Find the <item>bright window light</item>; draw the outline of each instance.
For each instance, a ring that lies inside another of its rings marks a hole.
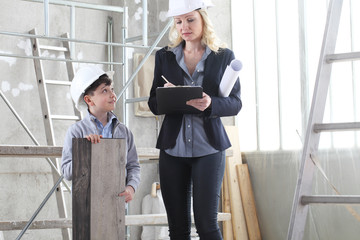
[[[301,149],[311,104],[313,89],[316,77],[326,18],[328,0],[313,1],[307,0],[300,2],[296,0],[262,0],[244,1],[232,0],[232,46],[236,57],[244,63],[240,76],[243,107],[237,118],[237,123],[239,130],[241,151],[253,151],[290,150]],[[360,105],[359,62],[334,63],[323,122],[350,122],[359,121],[360,113],[357,109]],[[335,53],[342,53],[360,50],[360,15],[360,0],[344,0],[342,15]],[[348,132],[326,133],[321,135],[320,148],[340,147],[344,148],[358,146],[359,132]]]

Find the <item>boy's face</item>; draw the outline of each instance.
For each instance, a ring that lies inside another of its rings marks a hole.
[[[98,86],[96,90],[93,93],[93,95],[87,95],[84,97],[86,102],[88,103],[88,106],[94,110],[104,112],[109,112],[114,110],[115,109],[116,97],[112,84],[107,86],[103,82],[102,84]]]

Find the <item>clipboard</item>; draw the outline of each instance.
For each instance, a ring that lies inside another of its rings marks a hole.
[[[201,113],[201,111],[191,106],[186,105],[186,101],[197,98],[202,98],[203,88],[200,86],[176,86],[172,87],[158,87],[156,90],[156,94],[157,106],[158,114],[188,114]]]

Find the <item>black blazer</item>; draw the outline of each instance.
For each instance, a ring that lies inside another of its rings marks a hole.
[[[220,117],[237,115],[243,105],[240,98],[240,83],[238,78],[236,82],[229,96],[230,97],[218,97],[218,90],[220,82],[226,68],[234,58],[234,53],[230,50],[226,48],[220,49],[218,53],[211,52],[205,62],[203,86],[203,91],[211,97],[211,106],[203,112],[204,128],[210,143],[214,148],[220,151],[228,149],[231,145],[221,121]],[[164,81],[161,76],[162,74],[175,85],[184,85],[183,71],[177,63],[175,54],[166,47],[156,52],[155,63],[154,78],[148,102],[150,110],[156,115],[158,115],[156,97],[156,88],[164,85]],[[179,114],[177,115],[165,115],[157,142],[156,148],[164,150],[175,146],[177,137],[180,131],[183,115]]]

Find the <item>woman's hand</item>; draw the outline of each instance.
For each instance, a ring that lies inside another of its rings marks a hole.
[[[203,92],[202,98],[194,99],[187,101],[186,104],[192,106],[197,109],[201,111],[203,111],[208,108],[211,104],[211,100],[210,96]]]
[[[164,87],[175,87],[175,85],[169,82],[170,83],[166,83],[165,82]]]
[[[127,203],[131,201],[133,199],[135,192],[133,188],[134,187],[128,186],[126,186],[125,191],[124,191],[118,195],[121,197],[124,196],[125,198],[125,202]]]
[[[84,137],[86,138],[94,144],[99,143],[101,138],[102,138],[102,135],[92,134],[88,135]]]

